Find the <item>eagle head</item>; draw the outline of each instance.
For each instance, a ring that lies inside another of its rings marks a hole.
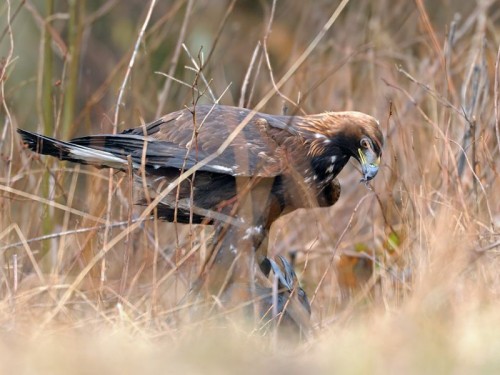
[[[327,112],[320,115],[308,116],[303,125],[303,132],[310,141],[309,155],[312,157],[316,172],[328,180],[333,179],[345,165],[350,157],[354,158],[360,163],[362,172],[362,181],[367,182],[375,177],[379,169],[384,139],[377,119],[364,113],[352,111],[344,112]]]
[[[360,163],[363,177],[361,181],[366,182],[374,178],[378,172],[380,164],[383,145],[384,141],[382,133],[380,129],[379,122],[371,116],[358,112],[348,112],[351,118],[350,123],[346,124],[347,142],[347,147],[353,157]]]

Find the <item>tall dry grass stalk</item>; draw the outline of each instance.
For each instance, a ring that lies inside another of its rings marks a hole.
[[[134,369],[152,372],[168,369],[179,372],[234,371],[249,363],[254,371],[312,371],[359,373],[492,372],[498,368],[498,318],[500,283],[498,268],[500,189],[498,178],[500,145],[499,100],[500,13],[494,1],[414,3],[344,1],[338,9],[326,0],[311,5],[299,1],[225,2],[176,1],[152,3],[106,1],[98,6],[77,2],[37,4],[10,0],[0,6],[0,16],[7,31],[0,33],[2,112],[0,175],[0,328],[1,370],[35,371],[50,368],[63,373],[76,369],[122,373]],[[112,132],[153,120],[156,115],[189,105],[194,101],[244,105],[274,114],[297,105],[304,114],[329,110],[359,110],[378,116],[386,136],[382,170],[368,189],[358,183],[359,173],[350,165],[341,174],[342,196],[333,208],[298,211],[275,222],[269,245],[270,254],[296,255],[297,272],[312,303],[312,334],[308,340],[294,344],[266,336],[240,316],[249,304],[226,305],[219,299],[196,301],[184,299],[209,252],[211,228],[158,222],[143,208],[133,208],[130,176],[52,161],[23,151],[15,132],[17,127],[35,130],[41,122],[47,134],[64,136]]]

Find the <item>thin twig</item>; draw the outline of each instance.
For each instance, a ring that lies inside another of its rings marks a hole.
[[[500,152],[500,115],[498,107],[500,98],[499,97],[499,83],[500,85],[499,79],[500,57],[500,46],[497,52],[497,55],[495,65],[495,71],[494,94],[494,102],[495,124],[495,130],[498,148]]]
[[[272,26],[274,19],[275,11],[277,0],[273,0],[270,17],[266,31],[263,40],[263,47],[265,60],[267,65],[271,82],[276,93],[286,101],[292,104],[296,108],[298,107],[298,103],[295,102],[280,91],[276,84],[271,63],[270,58],[267,47],[267,41],[272,30]]]
[[[193,0],[188,0],[186,10],[179,34],[179,35],[170,64],[170,67],[167,74],[164,76],[171,77],[174,75],[180,56],[181,48],[184,42],[187,29],[188,22],[191,15],[192,10],[194,2]],[[164,86],[159,95],[157,109],[155,117],[159,117],[163,112],[166,100],[168,97],[172,81],[170,80],[166,80]]]
[[[203,81],[209,94],[210,94],[210,99],[214,102],[216,101],[216,97],[203,73],[202,69],[204,65],[203,60],[199,65],[196,61],[196,60],[191,54],[189,50],[185,44],[183,42],[182,46],[186,53],[190,59],[193,65],[193,70]],[[189,69],[191,67],[185,67]]]
[[[249,83],[252,71],[259,52],[260,50],[261,45],[260,41],[259,41],[256,46],[252,55],[252,57],[250,63],[248,67],[242,84],[238,106],[242,108],[246,107],[245,99],[247,87]]]
[[[461,153],[464,157],[464,159],[469,167],[474,178],[474,180],[480,187],[484,195],[484,197],[489,217],[490,224],[493,228],[494,224],[494,220],[493,216],[492,211],[489,204],[488,195],[484,186],[480,179],[477,175],[473,165],[469,159],[466,154],[466,151],[456,142],[452,140],[449,141],[455,144],[459,147],[461,148]],[[475,199],[476,203],[479,203],[479,200],[477,196],[477,194],[474,190],[475,195]]]
[[[0,185],[0,190],[26,198],[61,210],[70,212],[71,213],[96,222],[102,223],[106,223],[106,220],[103,219],[65,205],[60,204],[54,201],[41,197],[4,185]]]
[[[8,12],[7,10],[8,18],[8,22],[4,30],[0,36],[0,43],[1,43],[6,34],[13,32],[12,31],[11,29],[13,22],[19,13],[21,9],[25,4],[27,0],[21,0],[13,14],[9,18],[10,12],[10,1],[7,2],[8,6]]]
[[[32,238],[2,246],[0,247],[0,251],[4,251],[6,250],[24,245],[25,243],[29,244],[70,235],[74,235],[88,232],[101,230],[106,228],[106,224],[101,225],[64,231],[59,232]],[[129,221],[122,221],[110,224],[110,228],[122,227],[127,225],[130,223],[134,223],[140,221],[142,222],[153,219],[150,216],[149,218],[139,219],[133,219]]]
[[[113,125],[113,134],[115,134],[117,130],[118,124],[118,120],[120,108],[122,104],[124,92],[129,78],[134,65],[141,44],[144,37],[145,32],[148,25],[153,12],[153,10],[156,4],[156,0],[151,0],[148,12],[139,33],[138,37],[136,41],[135,46],[126,71],[124,78],[120,87],[117,101],[115,109]]]
[[[195,87],[193,89],[193,85],[187,82],[181,80],[173,76],[162,72],[156,71],[155,74],[163,75],[164,76],[175,82],[194,90],[196,93],[200,93],[199,89]]]
[[[310,300],[310,304],[312,305],[323,283],[331,268],[333,267],[335,256],[336,255],[341,242],[348,231],[351,227],[353,221],[359,209],[359,208],[366,199],[373,196],[373,193],[369,193],[362,197],[359,201],[355,207],[352,212],[349,220],[343,231],[340,235],[332,249],[330,258],[326,269],[323,273],[320,279]]]
[[[464,111],[459,109],[453,105],[450,101],[441,95],[437,93],[437,91],[428,85],[423,83],[419,81],[404,69],[400,66],[397,66],[397,70],[405,76],[411,81],[417,85],[422,88],[441,104],[445,107],[452,109],[458,114],[463,117],[465,117]]]
[[[476,252],[481,253],[488,251],[500,246],[500,241],[498,241],[484,247],[475,249]]]
[[[19,237],[20,241],[18,246],[23,246],[27,254],[27,255],[31,262],[34,270],[41,282],[45,284],[45,279],[41,270],[33,254],[33,253],[28,245],[29,241],[25,237],[23,233],[16,222],[11,224],[5,230],[0,233],[0,240],[7,235],[12,231],[16,232],[17,236]],[[3,250],[5,248],[0,248]]]
[[[12,117],[8,106],[6,101],[5,90],[5,84],[7,71],[7,67],[11,64],[14,50],[14,39],[12,30],[11,19],[11,4],[10,0],[7,0],[7,18],[8,22],[6,31],[9,37],[9,43],[8,52],[3,68],[0,72],[0,92],[2,100],[2,105],[5,112],[8,120],[10,135],[9,160],[13,160],[14,149],[15,131],[13,124]],[[12,167],[12,163],[8,163],[7,172],[7,186],[11,184]]]
[[[147,27],[151,18],[156,2],[156,0],[151,0],[146,17],[143,23],[136,41],[124,78],[120,87],[113,120],[112,133],[116,134],[118,126],[119,111],[122,104],[124,94],[127,83],[135,63],[135,61]],[[109,168],[109,178],[106,215],[106,223],[110,225],[113,193],[113,176],[114,172],[113,168]],[[105,229],[104,238],[104,244],[107,244],[109,233],[108,229]],[[102,264],[101,282],[103,282],[105,278],[104,274],[105,264]]]
[[[201,69],[202,70],[203,70],[210,60],[222,35],[222,32],[226,24],[229,17],[233,10],[237,0],[232,0],[228,7],[227,8],[225,13],[222,19],[219,23],[219,27],[214,37],[212,46],[206,59],[203,63]]]
[[[101,18],[110,12],[111,12],[114,7],[119,4],[118,0],[108,0],[92,13],[87,16],[84,22],[86,26],[90,26],[91,25],[100,18]]]

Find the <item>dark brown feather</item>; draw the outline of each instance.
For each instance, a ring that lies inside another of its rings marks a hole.
[[[374,118],[359,112],[330,112],[308,116],[281,116],[256,113],[225,150],[218,150],[251,111],[247,109],[224,106],[201,105],[171,113],[149,124],[128,130],[116,135],[107,134],[76,138],[68,142],[21,130],[19,132],[27,146],[38,153],[51,155],[61,159],[90,165],[128,170],[131,159],[136,179],[136,196],[138,204],[148,204],[148,199],[153,199],[184,171],[211,155],[220,151],[219,155],[201,167],[158,205],[159,216],[169,221],[201,223],[216,222],[215,239],[212,254],[202,270],[197,287],[206,284],[211,292],[218,294],[226,285],[228,269],[234,269],[240,279],[247,280],[253,273],[249,259],[255,259],[265,273],[267,258],[266,241],[269,228],[278,217],[297,208],[333,205],[340,196],[340,186],[336,177],[352,156],[362,164],[364,181],[373,178],[377,172],[384,138]],[[284,316],[302,328],[309,315],[309,306],[304,290],[289,283],[278,299],[278,312],[285,312],[285,304],[293,303]],[[292,268],[280,274],[297,281]],[[270,290],[268,286],[255,284],[263,296]],[[267,311],[274,301],[268,298],[262,303]],[[298,299],[290,299],[293,288],[298,294]],[[236,257],[236,253],[248,256]],[[146,172],[144,182],[142,170]]]
[[[267,178],[276,179],[271,190],[282,206],[307,207],[315,204],[328,205],[335,201],[330,184],[351,157],[356,157],[361,137],[370,137],[375,153],[380,156],[383,138],[376,120],[370,116],[357,112],[327,112],[322,114],[307,116],[284,116],[256,113],[228,147],[216,158],[199,169],[194,179],[194,202],[186,202],[185,209],[180,210],[180,221],[188,221],[190,206],[219,211],[221,204],[237,196],[235,176]],[[136,170],[140,168],[145,154],[145,167],[152,196],[178,176],[181,169],[188,169],[199,161],[216,152],[222,144],[249,113],[248,109],[223,106],[200,105],[171,113],[147,125],[127,130],[117,135],[99,135],[76,138],[67,143],[24,131],[20,132],[28,146],[38,152],[55,156],[59,158],[102,167],[127,168],[127,158],[130,154]],[[175,206],[175,199],[167,198],[159,208],[167,220],[174,220],[172,211]],[[187,181],[181,185],[180,199],[185,201],[190,199],[191,182]],[[138,181],[140,203],[144,203],[142,188],[144,182]],[[106,156],[89,154],[88,150],[102,151]],[[195,222],[202,222],[204,215],[195,215]]]

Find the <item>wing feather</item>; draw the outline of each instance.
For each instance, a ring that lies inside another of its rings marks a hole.
[[[190,168],[199,161],[216,152],[224,140],[228,138],[235,129],[251,111],[247,109],[223,106],[199,105],[193,111],[187,108],[167,115],[147,125],[127,130],[117,135],[93,136],[74,139],[70,142],[107,151],[124,156],[131,155],[134,161],[140,162],[143,147],[147,143],[146,166],[156,168],[169,167],[180,168],[186,160],[185,168]],[[283,168],[279,158],[275,157],[281,146],[281,140],[290,137],[294,130],[288,125],[296,118],[284,116],[272,116],[257,112],[247,125],[236,137],[229,147],[216,158],[200,169],[202,170],[238,176],[252,176],[273,177],[281,173]],[[197,132],[194,137],[195,124]]]

